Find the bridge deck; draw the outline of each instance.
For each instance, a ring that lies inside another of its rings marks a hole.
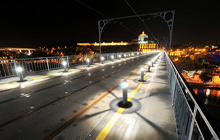
[[[93,67],[89,70],[84,70],[80,72],[70,73],[66,76],[55,76],[50,79],[35,83],[36,80],[26,81],[24,86],[21,86],[1,92],[0,113],[0,139],[36,140],[43,139],[65,140],[76,139],[126,139],[148,139],[152,140],[165,139],[177,139],[176,128],[167,78],[167,74],[165,61],[162,55],[150,72],[146,72],[146,82],[139,82],[140,76],[140,66],[147,68],[146,63],[155,55],[150,55],[146,58],[133,60],[115,62],[110,65],[98,65]],[[133,105],[129,108],[124,109],[118,107],[118,103],[122,100],[122,90],[119,85],[123,79],[127,79],[129,84],[128,89],[128,99]],[[34,83],[27,84],[32,81]]]
[[[57,136],[53,139],[60,139],[58,138],[69,139],[73,138],[80,139],[113,139],[117,140],[122,139],[126,140],[130,139],[132,140],[137,139],[160,140],[164,139],[168,140],[177,139],[176,126],[173,109],[171,103],[171,99],[169,89],[168,80],[165,61],[163,56],[157,61],[156,65],[152,68],[152,72],[148,72],[146,75],[146,82],[139,82],[138,79],[140,78],[139,73],[128,78],[129,85],[128,92],[128,99],[131,98],[132,107],[124,109],[118,107],[117,103],[122,99],[122,94],[121,89],[117,88],[114,90],[99,103],[88,111],[82,118]]]

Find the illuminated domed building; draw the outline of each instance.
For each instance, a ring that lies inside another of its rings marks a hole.
[[[158,49],[158,43],[154,43],[154,42],[149,40],[148,37],[148,35],[144,33],[144,32],[143,30],[142,35],[141,33],[138,37],[139,51],[145,52],[148,51],[153,51]]]
[[[144,44],[148,43],[148,35],[145,34],[143,30],[142,35],[141,33],[138,37],[138,44]]]
[[[138,37],[138,42],[136,42],[137,40],[129,42],[122,42],[124,41],[118,42],[102,42],[100,45],[103,47],[105,47],[120,46],[118,47],[123,46],[128,46],[127,48],[135,46],[135,51],[137,47],[137,43],[139,45],[138,50],[139,51],[145,52],[148,51],[153,51],[158,50],[158,43],[154,43],[154,41],[149,40],[148,35],[144,33],[144,30]],[[99,43],[95,42],[96,43],[77,43],[77,46],[94,46],[98,47],[99,45]]]

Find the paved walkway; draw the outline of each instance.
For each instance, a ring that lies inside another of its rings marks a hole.
[[[132,76],[128,80],[128,101],[133,105],[129,108],[121,108],[117,105],[122,99],[122,91],[119,87],[114,90],[95,106],[90,109],[82,118],[56,136],[54,140],[62,139],[64,140],[73,139],[104,140],[102,139],[121,140],[140,140],[144,139],[149,140],[174,140],[178,139],[176,131],[176,126],[173,109],[171,103],[171,96],[169,86],[165,60],[163,54],[152,69],[152,72],[146,73],[146,82],[141,82],[137,80],[140,79],[140,74],[138,73]],[[141,65],[146,68],[146,64]],[[101,112],[97,112],[97,107],[98,109]]]
[[[50,78],[64,74],[65,74],[64,69],[56,69],[58,70],[54,70],[39,72],[35,72],[27,74],[24,74],[24,80],[27,81],[35,80],[44,79],[44,80]],[[0,90],[5,90],[6,86],[10,85],[9,89],[10,88],[13,86],[17,87],[16,86],[16,84],[20,81],[19,77],[15,76],[16,77],[12,77],[1,79],[0,80]],[[95,68],[100,65],[104,65],[103,64],[99,63],[94,63],[94,64],[89,66],[89,67],[86,65],[80,65],[73,67],[75,68],[70,68],[68,71],[68,73],[76,73],[82,70]],[[105,65],[111,65],[113,63],[117,63],[123,61],[128,61],[133,59],[137,57],[132,57],[128,58],[119,60],[114,60],[114,62],[110,61],[105,61]]]

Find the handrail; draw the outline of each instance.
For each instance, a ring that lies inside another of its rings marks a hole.
[[[191,139],[196,135],[204,139],[210,138],[212,139],[219,140],[219,136],[218,132],[214,131],[218,128],[217,127],[212,120],[207,110],[204,106],[200,101],[186,81],[177,69],[169,57],[166,53],[163,54],[165,54],[168,67],[169,75],[169,81],[171,88],[172,100],[174,108],[177,110],[175,113],[176,117],[177,125],[182,125],[177,123],[187,123],[187,126],[184,127],[180,126],[176,129],[180,129],[179,130],[181,134],[181,138],[183,138],[188,137],[186,138]],[[198,134],[195,133],[194,129],[198,129]],[[208,132],[203,131],[205,130],[204,128],[208,128],[209,132],[206,130]],[[178,111],[179,110],[183,110],[183,112]],[[183,107],[188,107],[184,109]],[[182,133],[181,131],[185,130]],[[177,106],[180,108],[176,108]],[[180,104],[183,103],[183,105]]]
[[[0,60],[0,79],[2,78],[6,78],[16,76],[17,74],[15,70],[15,68],[18,64],[19,65],[23,68],[23,74],[29,74],[27,73],[37,72],[48,71],[56,69],[61,69],[63,68],[62,63],[63,60],[67,61],[67,66],[69,67],[73,67],[77,65],[84,64],[86,64],[86,59],[89,58],[91,59],[90,63],[92,64],[96,62],[100,62],[100,55],[98,54],[86,54],[82,55],[78,55],[60,56],[40,57],[32,58],[24,58],[14,59]],[[102,56],[104,57],[105,61],[108,60],[112,60],[111,56],[113,55],[114,57],[114,59],[118,59],[129,56],[129,57],[138,55],[141,53],[143,54],[143,52],[136,52],[138,51],[134,52],[128,52],[108,53],[103,53]]]

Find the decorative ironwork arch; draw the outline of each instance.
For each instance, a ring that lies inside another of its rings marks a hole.
[[[167,11],[151,13],[136,15],[128,16],[113,18],[106,19],[102,20],[98,20],[98,24],[99,38],[99,43],[100,57],[101,59],[101,38],[102,32],[105,26],[110,22],[114,20],[123,19],[139,17],[151,15],[154,16],[160,16],[164,21],[165,23],[166,21],[169,31],[169,53],[167,54],[170,54],[171,45],[172,41],[172,37],[174,21],[175,10],[170,10],[172,11]]]

